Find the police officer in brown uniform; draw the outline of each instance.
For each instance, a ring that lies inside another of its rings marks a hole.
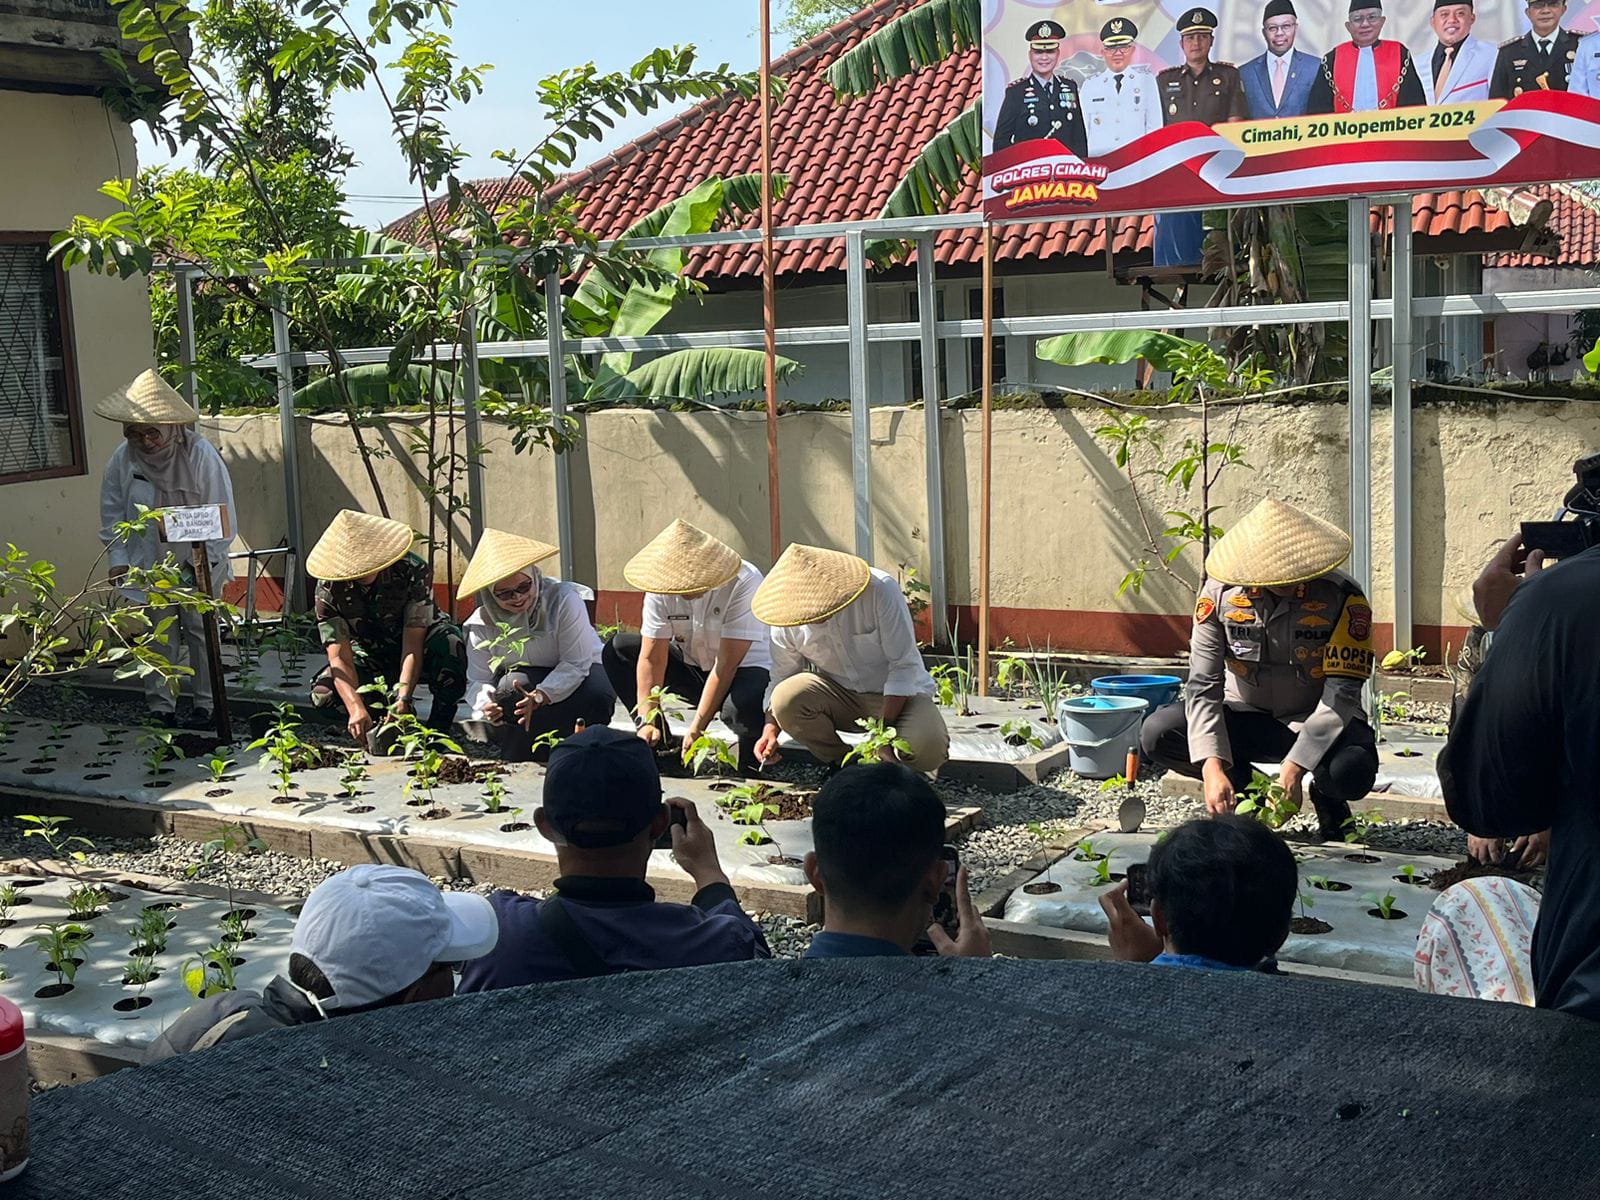
[[[1566,9],[1565,0],[1530,0],[1525,9],[1532,27],[1529,33],[1501,44],[1490,81],[1489,96],[1493,99],[1510,99],[1529,91],[1548,90],[1567,90],[1569,74],[1576,59],[1580,35],[1559,26]]]
[[[1238,69],[1230,64],[1214,63],[1209,59],[1219,18],[1207,8],[1198,7],[1185,11],[1177,25],[1185,60],[1184,65],[1166,69],[1157,74],[1157,93],[1165,125],[1194,120],[1210,126],[1248,118],[1248,105]],[[1154,259],[1156,266],[1187,266],[1199,264],[1204,232],[1201,212],[1162,214],[1156,217]]]
[[[1361,696],[1373,669],[1371,607],[1356,581],[1336,569],[1350,556],[1351,540],[1341,529],[1279,501],[1268,499],[1241,520],[1213,549],[1195,611],[1187,698],[1150,715],[1143,728],[1143,748],[1148,759],[1176,773],[1203,780],[1207,807],[1213,814],[1233,811],[1237,792],[1251,782],[1254,762],[1282,762],[1278,782],[1300,803],[1307,774],[1322,838],[1342,839],[1351,804],[1370,792],[1379,767],[1375,739]]]
[[[1079,158],[1087,158],[1087,132],[1077,84],[1071,79],[1057,77],[1055,73],[1060,57],[1060,42],[1066,35],[1064,26],[1045,19],[1028,28],[1030,74],[1007,85],[995,128],[993,149],[1000,150],[1028,140],[1054,138]]]

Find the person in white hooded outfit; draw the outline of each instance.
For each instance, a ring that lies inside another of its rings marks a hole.
[[[190,545],[162,542],[159,529],[152,525],[125,539],[118,536],[117,524],[136,520],[140,509],[225,504],[233,511],[233,492],[229,474],[218,450],[194,429],[200,414],[152,369],[95,406],[96,415],[121,423],[125,439],[106,464],[101,487],[101,540],[105,546],[111,579],[121,579],[130,568],[151,569],[170,553],[181,569],[186,586],[195,587]],[[206,659],[203,618],[199,613],[178,609],[148,609],[149,620],[158,623],[170,614],[176,617],[163,646],[168,662],[181,665],[185,646],[194,676],[194,706],[186,725],[199,729],[211,724],[212,690]],[[158,675],[146,676],[146,696],[152,714],[167,725],[176,724],[176,698],[172,686]],[[231,538],[206,543],[214,597],[233,576],[228,553]],[[146,604],[144,592],[125,587],[122,594]]]
[[[483,723],[487,737],[509,762],[546,758],[549,749],[534,746],[543,735],[569,736],[579,724],[608,725],[617,701],[601,664],[602,646],[575,585],[542,575],[535,563],[558,552],[555,546],[495,529],[485,529],[457,589],[459,600],[475,597],[479,605],[463,625],[467,658],[467,698],[474,721]]]

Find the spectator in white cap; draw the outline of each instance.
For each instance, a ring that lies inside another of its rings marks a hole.
[[[453,967],[492,952],[500,936],[494,910],[484,897],[469,893],[442,892],[417,870],[389,865],[359,865],[323,881],[306,899],[292,938],[287,974],[274,977],[262,992],[230,991],[208,996],[185,1012],[149,1047],[146,1063],[279,1028],[450,996],[454,989]]]

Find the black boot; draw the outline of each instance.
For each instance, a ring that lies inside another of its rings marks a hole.
[[[457,702],[449,702],[445,703],[435,700],[430,707],[430,712],[426,723],[429,728],[442,733],[448,733],[453,725],[459,706]]]
[[[1339,842],[1345,839],[1350,830],[1348,824],[1352,817],[1352,811],[1348,802],[1343,800],[1334,800],[1323,795],[1313,786],[1310,790],[1310,798],[1318,817],[1319,837],[1326,842]]]

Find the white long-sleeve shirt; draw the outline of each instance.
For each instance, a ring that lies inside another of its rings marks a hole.
[[[138,514],[136,506],[158,508],[154,485],[144,476],[125,441],[115,449],[104,470],[101,491],[101,541],[106,547],[109,566],[150,569],[170,550],[180,563],[190,561],[187,546],[164,546],[152,525],[125,541],[117,537],[116,524],[133,520]],[[187,445],[193,474],[208,504],[227,504],[232,524],[237,524],[231,480],[220,453],[207,439],[192,431]],[[208,557],[214,589],[220,591],[222,584],[234,577],[228,555],[231,538],[208,541]]]
[[[520,663],[534,667],[550,668],[550,672],[538,686],[553,704],[566,699],[578,688],[601,658],[602,645],[580,595],[572,584],[544,576],[539,603],[547,607],[543,630],[530,633],[526,644],[519,652],[497,643],[500,632],[495,622],[478,607],[462,626],[467,645],[468,673],[467,699],[475,719],[484,719],[484,709],[494,696],[494,671],[490,660],[507,654],[506,667]]]
[[[923,662],[905,597],[894,577],[874,568],[866,591],[846,608],[820,623],[772,629],[773,668],[765,705],[770,713],[773,689],[787,678],[808,671],[822,675],[848,690],[859,693],[899,696],[933,695],[937,689]]]
[[[752,563],[744,562],[734,579],[695,598],[647,593],[644,601],[640,635],[647,638],[667,640],[677,645],[686,662],[708,673],[715,666],[722,639],[751,642],[739,667],[772,668],[769,628],[754,617],[750,603],[764,577]]]

